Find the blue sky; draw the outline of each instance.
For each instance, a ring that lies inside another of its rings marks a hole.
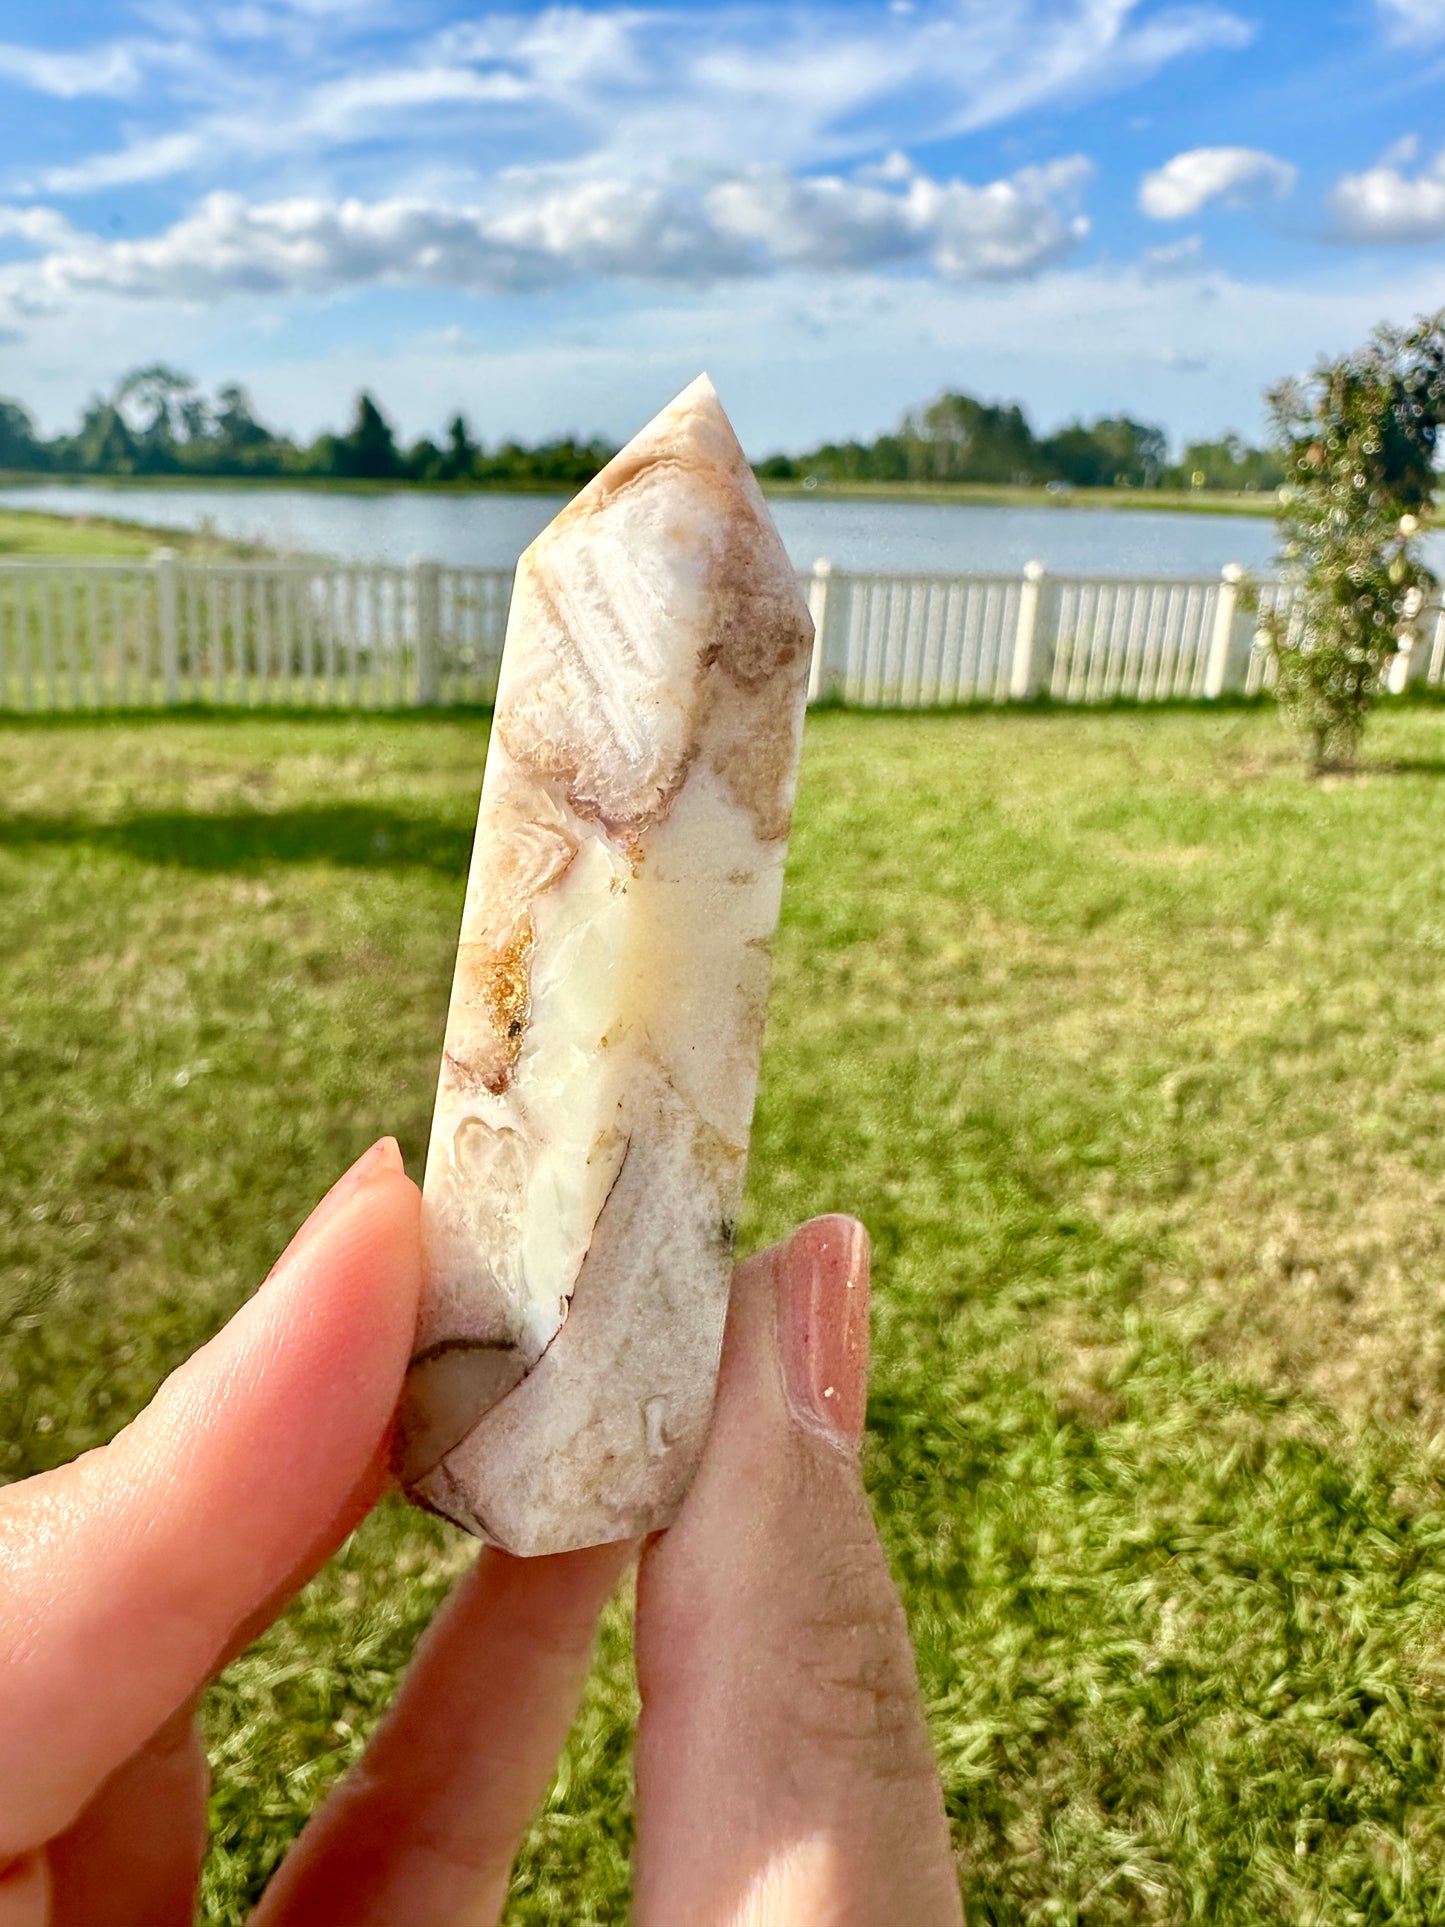
[[[488,439],[574,431],[622,436],[706,365],[754,453],[882,428],[945,385],[1022,401],[1043,427],[1079,412],[1129,411],[1184,434],[1260,430],[1262,385],[1362,336],[1375,321],[1445,305],[1445,0],[797,0],[797,4],[456,5],[440,0],[144,0],[39,7],[0,0],[0,392],[21,396],[52,429],[133,363],[164,357],[206,382],[242,378],[266,417],[300,434],[342,419],[357,388],[369,385],[407,433],[435,430],[458,405]]]

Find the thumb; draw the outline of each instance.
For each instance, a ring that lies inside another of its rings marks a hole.
[[[151,1737],[211,1674],[243,1625],[317,1567],[381,1491],[385,1440],[410,1349],[419,1279],[419,1206],[393,1140],[383,1140],[323,1201],[262,1287],[221,1333],[166,1381],[148,1408],[109,1445],[59,1470],[0,1491],[0,1866],[69,1826],[101,1783]]]
[[[638,1927],[888,1927],[957,1927],[962,1918],[937,1775],[919,1697],[906,1623],[871,1516],[857,1461],[866,1394],[868,1253],[861,1225],[833,1217],[808,1224],[787,1244],[742,1265],[734,1280],[717,1402],[700,1472],[676,1524],[649,1547],[638,1574],[637,1664],[643,1707],[636,1747],[638,1842],[635,1882]]]

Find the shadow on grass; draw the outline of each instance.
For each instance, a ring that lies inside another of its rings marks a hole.
[[[917,706],[893,705],[881,702],[864,706],[835,695],[825,695],[808,704],[808,719],[845,717],[861,723],[877,720],[920,719],[993,718],[1009,723],[1026,720],[1058,723],[1104,717],[1129,716],[1145,721],[1189,714],[1254,713],[1274,708],[1272,696],[1228,693],[1217,698],[1173,697],[1150,700],[1120,697],[1090,702],[1067,702],[1043,695],[1024,700],[1000,701],[990,698]]]
[[[297,704],[240,706],[199,703],[153,708],[69,708],[39,711],[9,709],[0,699],[0,729],[33,732],[205,724],[233,728],[273,725],[379,726],[491,723],[493,712],[489,703],[362,708]],[[1275,710],[1275,699],[1268,690],[1251,695],[1231,691],[1214,698],[1183,696],[1145,700],[1123,696],[1088,702],[1069,702],[1043,694],[1021,701],[986,698],[922,706],[854,703],[837,694],[825,694],[809,704],[809,719],[846,717],[860,723],[904,717],[928,718],[993,717],[1005,722],[1026,719],[1054,721],[1125,715],[1143,720],[1191,714],[1252,713]],[[1382,702],[1378,714],[1445,709],[1445,686],[1412,689]],[[1417,767],[1401,762],[1401,771]]]
[[[181,810],[139,813],[107,822],[37,815],[0,816],[0,849],[81,847],[147,862],[210,872],[243,871],[293,862],[393,870],[428,870],[457,878],[466,872],[473,831],[382,807],[345,804],[272,811],[197,812]]]
[[[1363,775],[1410,775],[1436,777],[1445,777],[1445,758],[1418,758],[1414,759],[1390,759],[1378,761],[1366,760],[1362,762],[1359,773]]]
[[[393,725],[402,721],[422,724],[490,722],[493,713],[490,704],[356,708],[333,706],[230,706],[189,704],[161,707],[60,708],[52,710],[7,709],[0,701],[0,728],[32,732],[130,728],[140,725],[186,726],[201,723],[233,727],[280,724],[309,725]]]

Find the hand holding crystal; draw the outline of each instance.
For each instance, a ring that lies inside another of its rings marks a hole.
[[[420,1268],[417,1193],[385,1139],[323,1199],[256,1295],[109,1446],[0,1492],[0,1927],[189,1927],[205,1841],[206,1772],[194,1709],[206,1682],[271,1621],[386,1489],[391,1425],[412,1342]],[[867,1368],[867,1252],[861,1228],[838,1218],[818,1220],[737,1272],[716,1410],[700,1473],[675,1526],[644,1549],[638,1576],[637,1927],[875,1927],[958,1923],[962,1912],[901,1609],[874,1531],[856,1464]],[[257,1907],[257,1927],[469,1927],[501,1916],[517,1846],[547,1784],[586,1677],[596,1620],[631,1551],[613,1546],[525,1561],[485,1549],[430,1631],[366,1754],[315,1815]]]

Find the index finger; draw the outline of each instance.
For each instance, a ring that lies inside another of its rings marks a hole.
[[[69,1826],[96,1788],[205,1682],[239,1628],[290,1579],[299,1584],[351,1528],[382,1487],[385,1436],[398,1397],[413,1334],[419,1278],[419,1198],[388,1139],[341,1181],[259,1291],[220,1334],[168,1379],[144,1413],[109,1445],[68,1466],[0,1492],[0,1865]]]

